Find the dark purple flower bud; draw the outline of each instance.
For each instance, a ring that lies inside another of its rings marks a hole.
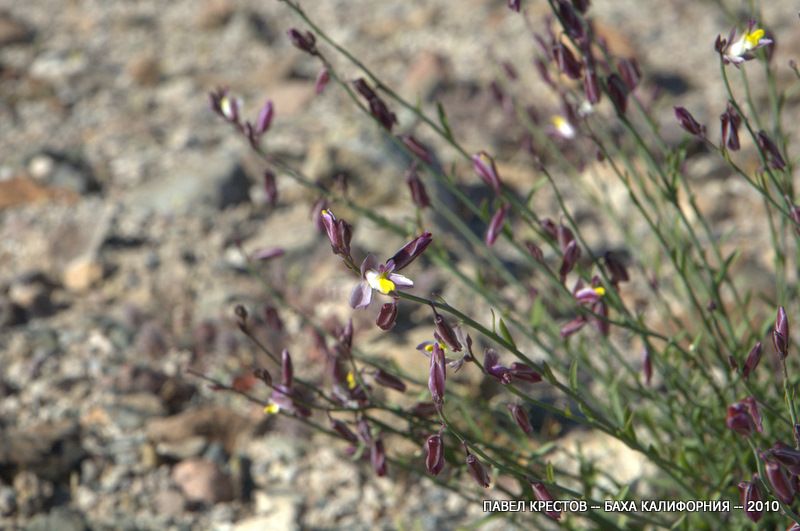
[[[593,105],[597,104],[601,98],[601,92],[597,75],[593,68],[587,67],[584,79],[584,92],[588,102]]]
[[[392,112],[389,109],[385,102],[381,98],[377,98],[369,100],[370,113],[386,130],[391,132],[394,125],[398,123],[396,115]]]
[[[683,107],[674,107],[675,115],[681,126],[684,129],[691,134],[702,137],[705,133],[705,127],[697,122],[688,110]]]
[[[795,493],[788,476],[781,466],[777,463],[767,461],[765,464],[765,471],[768,479],[777,498],[784,504],[791,504],[794,498]]]
[[[482,151],[472,156],[473,166],[475,171],[494,191],[496,195],[500,195],[500,191],[501,183],[494,159],[488,155],[485,151]]]
[[[371,447],[370,450],[370,461],[377,476],[381,477],[385,476],[387,472],[386,461],[386,456],[384,446],[382,439],[377,439]]]
[[[532,434],[533,430],[529,420],[528,416],[523,407],[517,404],[511,404],[507,406],[511,415],[513,419],[523,432],[528,435]]]
[[[418,208],[426,208],[430,205],[430,201],[423,183],[416,171],[416,168],[412,167],[406,174],[406,180],[411,194],[412,200]]]
[[[512,10],[516,12],[520,12],[521,6],[521,0],[508,0],[508,7]]]
[[[562,284],[566,279],[567,274],[572,271],[577,262],[580,257],[581,252],[576,241],[572,240],[566,247],[559,272],[560,277]]]
[[[554,46],[553,55],[555,60],[561,72],[571,79],[579,79],[581,76],[582,65],[575,57],[571,50],[562,43],[558,43]]]
[[[323,67],[323,68],[319,73],[315,81],[315,92],[318,96],[324,91],[328,84],[330,79],[330,74],[327,68]]]
[[[432,240],[432,236],[430,232],[425,232],[415,238],[398,251],[386,262],[386,266],[394,271],[399,271],[405,268],[423,253]]]
[[[583,40],[585,33],[584,27],[580,17],[571,4],[565,0],[558,0],[558,14],[565,29],[570,36],[579,41]]]
[[[400,135],[399,137],[406,147],[421,160],[429,164],[433,163],[433,159],[427,147],[411,135]]]
[[[572,0],[572,4],[575,9],[579,12],[583,14],[587,12],[590,5],[590,0]]]
[[[274,206],[277,202],[278,196],[278,191],[277,187],[275,174],[269,170],[264,171],[264,188],[266,193],[267,201],[270,205]]]
[[[504,203],[495,213],[492,217],[485,237],[485,241],[488,246],[493,246],[503,227],[509,206]]]
[[[428,437],[425,444],[426,459],[425,463],[427,472],[435,477],[440,473],[444,466],[444,448],[442,439],[440,434],[435,434]]]
[[[490,485],[490,479],[485,469],[482,464],[473,454],[468,452],[467,454],[466,461],[469,473],[478,485],[484,488],[488,488]]]
[[[763,432],[762,419],[756,401],[752,396],[749,396],[744,399],[741,402],[746,408],[750,416],[754,423],[756,429],[759,433]]]
[[[397,377],[379,368],[374,375],[375,382],[380,385],[391,388],[400,392],[406,392],[406,384]]]
[[[316,42],[316,37],[309,31],[302,32],[292,27],[287,33],[293,45],[299,49],[313,55],[317,55]]]
[[[789,470],[793,474],[800,474],[800,451],[782,443],[775,443],[772,448],[765,453],[768,458],[776,461]]]
[[[539,501],[553,501],[554,499],[547,488],[543,483],[539,482],[532,482],[531,485],[535,498]],[[559,521],[562,513],[555,511],[546,511],[545,514],[549,517],[554,520]]]
[[[483,365],[487,373],[505,384],[509,383],[510,381],[509,369],[499,364],[499,355],[494,349],[489,348],[485,349]]]
[[[542,249],[532,241],[529,240],[524,243],[528,251],[534,259],[540,262],[543,262],[544,256]]]
[[[746,437],[751,435],[755,426],[746,406],[741,403],[735,403],[727,407],[726,426],[730,429]]]
[[[358,434],[362,441],[367,445],[371,445],[373,440],[371,430],[365,418],[361,417],[357,423],[357,428]]]
[[[356,90],[360,94],[368,101],[377,98],[377,94],[370,88],[366,81],[362,78],[359,78],[352,82]]]
[[[253,376],[262,381],[266,386],[271,387],[272,385],[272,378],[270,374],[267,369],[259,367],[253,370]]]
[[[331,423],[332,429],[338,433],[342,438],[348,441],[353,444],[358,444],[358,438],[349,428],[346,423],[340,420],[336,419],[331,419]]]
[[[645,383],[649,386],[651,383],[653,369],[651,355],[649,349],[645,348],[643,355],[643,372],[645,379]]]
[[[569,228],[562,224],[559,224],[556,229],[556,238],[558,241],[562,252],[566,253],[568,246],[575,240],[573,233]]]
[[[629,91],[632,92],[638,85],[641,79],[641,73],[637,61],[634,59],[620,59],[617,63],[617,68],[621,77]]]
[[[290,354],[287,349],[283,349],[281,354],[282,362],[281,384],[287,388],[291,388],[293,381],[293,366]]]
[[[430,390],[433,402],[440,408],[444,400],[446,373],[445,360],[444,352],[435,342],[430,359],[430,365],[428,385]]]
[[[259,136],[262,135],[269,130],[274,116],[274,106],[272,100],[267,100],[260,112],[254,129],[254,133]]]
[[[783,307],[779,307],[772,335],[773,343],[775,349],[782,359],[786,358],[788,354],[789,342],[789,336],[788,319],[785,311]]]
[[[376,325],[383,330],[387,331],[392,329],[395,325],[398,313],[398,306],[396,300],[388,303],[383,304],[376,321]]]
[[[751,350],[746,359],[742,370],[743,378],[747,379],[749,377],[750,373],[754,371],[758,365],[761,359],[762,353],[762,342],[757,342],[755,346]]]
[[[740,501],[744,508],[745,514],[751,521],[758,522],[762,516],[763,509],[761,509],[761,504],[762,498],[757,485],[758,481],[758,476],[754,474],[752,480],[740,482],[738,486],[740,493]]]
[[[728,102],[726,110],[720,117],[721,123],[721,144],[734,152],[740,149],[740,145],[738,131],[741,121],[741,117],[731,103]]]
[[[587,322],[586,318],[583,316],[578,316],[562,326],[560,330],[560,334],[562,338],[566,338],[572,335],[577,332],[585,326]]]
[[[763,155],[770,165],[775,169],[782,170],[786,168],[786,164],[776,144],[768,137],[766,133],[763,130],[758,132],[757,137],[758,145]]]
[[[428,417],[432,416],[437,413],[437,409],[436,405],[431,402],[418,402],[409,410],[412,414],[417,416],[424,417]]]
[[[337,219],[333,213],[329,210],[321,210],[321,219],[330,242],[334,254],[340,254],[343,256],[350,256],[350,242],[352,235],[352,229],[350,225],[343,220]]]
[[[611,74],[606,80],[609,96],[618,114],[625,114],[627,103],[628,89],[626,85],[619,75],[615,74]]]
[[[434,321],[436,332],[441,339],[451,351],[457,352],[462,350],[462,345],[458,339],[453,327],[434,309]]]
[[[520,362],[513,362],[506,373],[515,379],[531,383],[536,383],[542,381],[542,375],[530,367]]]
[[[277,247],[271,248],[262,249],[254,253],[252,257],[255,260],[262,261],[266,261],[283,256],[285,254],[285,250],[282,248]]]
[[[621,258],[616,253],[609,251],[604,254],[604,260],[609,273],[612,284],[616,285],[620,283],[629,281],[629,277],[626,266]]]

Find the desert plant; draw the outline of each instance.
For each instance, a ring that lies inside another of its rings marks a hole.
[[[519,1],[507,3],[531,38],[539,77],[554,97],[531,99],[516,73],[527,66],[499,62],[491,91],[524,149],[530,182],[505,182],[501,155],[488,148],[466,148],[441,105],[413,104],[385,83],[378,73],[331,38],[295,0],[280,1],[298,17],[303,29],[289,29],[288,39],[318,64],[317,93],[329,98],[332,88],[347,96],[354,110],[374,120],[376,138],[390,142],[411,160],[404,180],[409,192],[407,214],[390,216],[339,187],[315,181],[263,144],[277,110],[267,101],[254,122],[243,120],[242,104],[225,88],[211,93],[211,106],[263,158],[267,198],[277,200],[277,179],[293,179],[309,190],[313,219],[345,269],[353,274],[352,309],[375,312],[376,326],[390,334],[399,316],[416,306],[424,308],[432,320],[431,338],[410,355],[408,364],[427,366],[427,382],[407,367],[390,364],[360,344],[352,323],[326,324],[290,300],[275,282],[264,282],[265,292],[279,312],[295,313],[327,360],[324,379],[305,379],[286,349],[279,355],[255,333],[262,322],[241,306],[236,309],[240,328],[273,362],[253,369],[272,394],[244,393],[270,413],[290,416],[348,444],[354,458],[368,456],[377,475],[391,475],[394,467],[415,471],[477,503],[491,487],[501,499],[538,501],[535,512],[504,512],[499,515],[522,525],[541,515],[573,527],[587,521],[602,529],[655,527],[716,528],[742,525],[745,518],[774,525],[800,521],[794,502],[800,483],[800,429],[796,406],[797,364],[788,324],[796,313],[796,276],[800,209],[794,203],[793,167],[783,126],[786,98],[771,62],[774,39],[754,22],[708,42],[707,61],[717,61],[728,100],[719,103],[721,137],[715,136],[683,106],[674,106],[674,118],[687,134],[677,142],[663,136],[663,100],[641,92],[644,73],[634,57],[617,57],[595,30],[587,1],[550,0],[551,17],[533,22]],[[723,234],[702,204],[690,162],[697,157],[718,157],[735,180],[745,182],[762,207],[746,221],[769,237],[742,245],[735,226]],[[629,484],[576,447],[563,445],[564,424],[619,441],[648,465],[636,483]],[[361,219],[408,242],[381,264],[372,254],[384,256],[392,249],[356,249],[350,244]],[[774,289],[755,291],[741,258],[760,254],[772,256]],[[274,248],[246,258],[253,274],[259,277],[282,252]],[[415,276],[435,270],[441,288],[430,294],[413,289]],[[762,68],[767,105],[754,97],[748,72]],[[243,393],[234,385],[197,373],[219,389]],[[420,449],[411,455],[393,450],[403,438]],[[397,400],[397,392],[419,399],[415,404]]]

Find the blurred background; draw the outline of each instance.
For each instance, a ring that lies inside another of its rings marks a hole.
[[[322,319],[347,320],[352,313],[346,304],[352,282],[310,219],[315,196],[280,176],[278,205],[268,205],[262,182],[264,167],[208,106],[207,92],[223,85],[242,98],[244,115],[252,120],[266,99],[275,101],[276,117],[265,143],[311,177],[327,183],[346,174],[351,195],[391,216],[409,209],[402,175],[409,161],[382,140],[336,86],[315,96],[316,62],[290,45],[285,30],[302,24],[279,2],[239,0],[126,1],[122,0],[0,0],[0,527],[39,529],[445,529],[475,521],[482,511],[426,480],[395,471],[387,478],[375,478],[368,465],[347,459],[342,446],[278,419],[265,419],[260,408],[214,391],[183,371],[190,365],[227,382],[239,374],[248,389],[255,384],[243,377],[255,354],[232,320],[232,307],[240,302],[259,312],[272,303],[258,280],[246,274],[239,244],[248,252],[279,245],[288,253],[261,273],[265,281],[288,281],[294,298]],[[442,102],[458,138],[473,151],[487,149],[498,155],[508,182],[528,179],[532,171],[490,85],[506,60],[518,69],[517,90],[545,109],[559,103],[544,91],[532,62],[536,46],[522,18],[507,9],[505,0],[420,1],[310,0],[303,4],[312,18],[410,101]],[[642,98],[657,101],[667,138],[683,136],[672,116],[672,105],[684,105],[712,130],[726,102],[712,42],[747,16],[746,6],[731,2],[604,0],[591,3],[597,29],[616,53],[638,59],[644,74]],[[418,359],[413,347],[431,334],[426,316],[408,315],[400,333],[389,337],[376,331],[370,314],[353,316],[365,347],[395,360]],[[701,159],[694,171],[702,176],[709,208],[720,207],[729,223],[741,223],[748,209],[711,159]],[[800,44],[794,2],[765,2],[764,24],[777,38],[775,61],[785,65]],[[297,319],[281,313],[287,333],[269,332],[267,339],[293,350],[297,372],[318,373],[312,339],[286,339],[303,328]],[[364,222],[358,224],[353,244],[386,258],[403,243]],[[625,462],[632,481],[644,472],[633,457],[606,448],[597,456]],[[537,32],[549,10],[546,1],[522,1]],[[415,131],[413,120],[399,112],[402,131]],[[778,82],[789,83],[795,74],[783,67]],[[423,289],[442,279],[416,278]],[[361,74],[348,65],[343,71],[354,79]]]

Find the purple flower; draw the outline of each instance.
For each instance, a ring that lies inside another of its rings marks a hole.
[[[318,53],[316,47],[316,37],[309,31],[302,32],[292,27],[287,33],[293,45],[299,49],[315,56]]]
[[[739,483],[738,486],[740,493],[740,501],[744,508],[745,514],[752,522],[758,522],[762,516],[761,504],[756,502],[761,502],[762,498],[757,485],[758,481],[758,475],[754,474],[751,481],[744,481]]]
[[[575,57],[569,48],[562,43],[558,42],[553,48],[553,56],[556,61],[561,72],[571,79],[580,79],[581,75],[582,65]]]
[[[353,290],[350,300],[351,306],[356,309],[367,307],[371,301],[373,290],[387,295],[393,293],[398,289],[403,289],[413,287],[413,281],[406,277],[395,272],[404,268],[422,254],[432,240],[431,234],[427,232],[417,237],[402,248],[384,264],[377,265],[374,258],[369,254],[361,264],[361,281]]]
[[[423,183],[416,171],[416,168],[412,166],[406,174],[406,181],[410,191],[413,203],[419,208],[427,208],[431,203]]]
[[[494,159],[484,151],[482,151],[472,156],[473,168],[478,175],[493,189],[496,195],[500,195],[501,182]]]
[[[336,419],[331,419],[331,426],[333,430],[337,432],[340,436],[349,442],[353,444],[358,444],[358,438],[349,428],[343,421]]]
[[[356,90],[367,100],[371,115],[387,130],[391,131],[394,124],[398,123],[396,115],[390,111],[386,104],[368,85],[364,79],[360,78],[353,82]]]
[[[399,137],[409,151],[415,155],[421,160],[429,164],[433,163],[433,159],[427,147],[411,135],[400,135]]]
[[[521,6],[520,7],[521,1],[522,0],[508,0],[508,8],[516,12],[520,12]]]
[[[274,116],[274,106],[272,100],[267,100],[265,104],[262,108],[257,119],[256,124],[253,131],[256,136],[261,136],[269,130]]]
[[[613,103],[617,112],[620,114],[625,114],[627,105],[628,87],[618,74],[611,74],[606,80],[609,96]]]
[[[324,91],[327,86],[330,79],[330,74],[327,68],[323,67],[320,71],[315,81],[315,92],[318,96]]]
[[[788,318],[783,307],[779,307],[774,327],[772,336],[774,348],[781,358],[784,359],[788,356],[789,338]]]
[[[376,383],[385,387],[391,388],[400,392],[406,392],[406,384],[397,377],[381,369],[377,369],[374,375],[374,379]]]
[[[794,498],[795,492],[793,487],[785,470],[777,463],[770,461],[765,461],[765,470],[767,478],[777,498],[784,504],[791,504]]]
[[[378,438],[370,448],[370,461],[377,476],[381,477],[385,476],[387,472],[386,457],[383,440]]]
[[[683,128],[688,132],[696,136],[703,136],[705,133],[705,127],[697,122],[688,110],[683,107],[674,107],[675,115],[681,126]]]
[[[730,429],[746,437],[750,436],[755,428],[758,432],[762,432],[761,419],[754,400],[751,398],[740,401],[727,407],[726,426]]]
[[[444,467],[444,448],[441,434],[435,434],[428,437],[425,444],[426,460],[425,462],[428,473],[434,476],[438,475]]]
[[[531,486],[534,493],[535,498],[539,501],[553,501],[554,499],[547,488],[543,483],[539,482],[531,482]],[[552,511],[546,511],[545,514],[552,519],[558,521],[560,520],[561,514],[560,512]]]
[[[484,488],[488,488],[490,485],[490,479],[485,469],[480,461],[471,453],[467,450],[466,464],[470,475],[478,485]]]
[[[338,219],[331,210],[323,209],[321,212],[321,220],[331,244],[332,250],[335,254],[339,254],[345,257],[350,257],[350,243],[352,236],[352,226],[344,220]]]
[[[763,130],[758,132],[757,137],[758,145],[763,155],[770,165],[775,169],[782,170],[786,168],[786,164],[776,144],[768,137],[766,133]]]
[[[273,206],[277,203],[278,197],[278,192],[275,174],[269,170],[264,171],[264,188],[266,195],[268,203]]]
[[[492,217],[486,234],[485,241],[488,246],[493,246],[503,227],[509,206],[504,203],[495,213]]]
[[[761,342],[757,342],[748,355],[746,359],[742,370],[743,378],[747,379],[749,377],[750,373],[754,371],[758,365],[761,359],[762,353],[762,346]]]
[[[252,257],[255,260],[266,261],[283,256],[285,252],[283,248],[276,247],[274,248],[270,248],[262,249],[254,253]]]
[[[282,368],[281,381],[282,385],[288,388],[292,388],[293,378],[293,366],[290,354],[287,349],[283,349],[281,355],[282,360],[281,362]]]
[[[397,301],[393,301],[388,303],[383,304],[376,321],[376,325],[383,330],[387,331],[392,329],[396,322],[398,311]]]
[[[587,66],[584,78],[584,92],[587,100],[591,105],[595,105],[601,100],[601,92],[597,75],[594,69]]]
[[[651,382],[653,369],[651,355],[649,349],[645,348],[643,355],[643,371],[645,378],[645,383],[649,386]]]
[[[444,400],[446,374],[445,359],[443,350],[435,343],[431,354],[428,385],[434,403],[440,408]]]
[[[581,253],[576,241],[572,239],[566,246],[559,271],[560,278],[562,283],[565,281],[567,276],[573,269],[580,257]]]
[[[740,149],[740,145],[738,131],[741,121],[741,117],[731,103],[732,102],[728,102],[725,112],[720,116],[721,126],[721,143],[732,151],[736,151]]]
[[[511,404],[507,406],[512,417],[519,427],[528,435],[532,434],[533,430],[528,416],[523,407],[517,404]]]
[[[620,59],[617,63],[617,68],[621,77],[629,91],[632,92],[638,85],[641,79],[641,73],[637,61],[634,59]]]

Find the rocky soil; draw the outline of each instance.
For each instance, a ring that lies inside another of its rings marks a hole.
[[[243,97],[246,112],[253,115],[268,96],[278,109],[268,146],[297,162],[306,174],[325,180],[346,170],[353,193],[392,212],[403,212],[396,186],[408,161],[377,139],[373,126],[355,114],[342,93],[314,94],[315,64],[289,44],[284,30],[300,23],[278,2],[218,0],[142,0],[0,1],[0,529],[126,529],[447,529],[477,521],[481,509],[426,481],[399,473],[376,479],[368,464],[349,461],[339,445],[291,424],[265,417],[259,408],[235,397],[216,393],[184,370],[190,365],[227,381],[257,356],[231,319],[235,303],[257,308],[270,301],[259,281],[244,271],[239,244],[248,252],[279,245],[288,253],[275,268],[292,280],[297,300],[311,300],[319,317],[350,317],[345,303],[350,284],[308,215],[315,197],[287,180],[279,180],[280,202],[269,206],[261,183],[262,166],[208,109],[206,92],[224,84]],[[501,142],[503,126],[487,86],[501,57],[528,66],[532,49],[523,24],[505,8],[505,0],[422,1],[308,0],[305,4],[316,20],[410,98],[443,100],[454,127],[475,151]],[[712,50],[714,37],[732,24],[710,2],[604,1],[593,2],[595,13],[615,48],[639,55],[651,87],[662,86],[674,100],[698,110],[697,117],[712,124],[724,105]],[[428,331],[415,325],[397,339],[379,339],[368,317],[357,316],[356,328],[387,356],[402,358]],[[769,2],[767,18],[776,34],[786,36],[778,58],[785,63],[799,34],[792,3]],[[356,245],[380,254],[392,252],[400,242],[363,224],[356,233]],[[727,197],[729,223],[735,223],[739,190],[709,178],[707,198]],[[302,345],[292,345],[300,373],[309,361]],[[528,2],[533,20],[545,12],[545,2]],[[288,332],[301,330],[297,319],[284,315]],[[534,84],[534,68],[522,77]]]

